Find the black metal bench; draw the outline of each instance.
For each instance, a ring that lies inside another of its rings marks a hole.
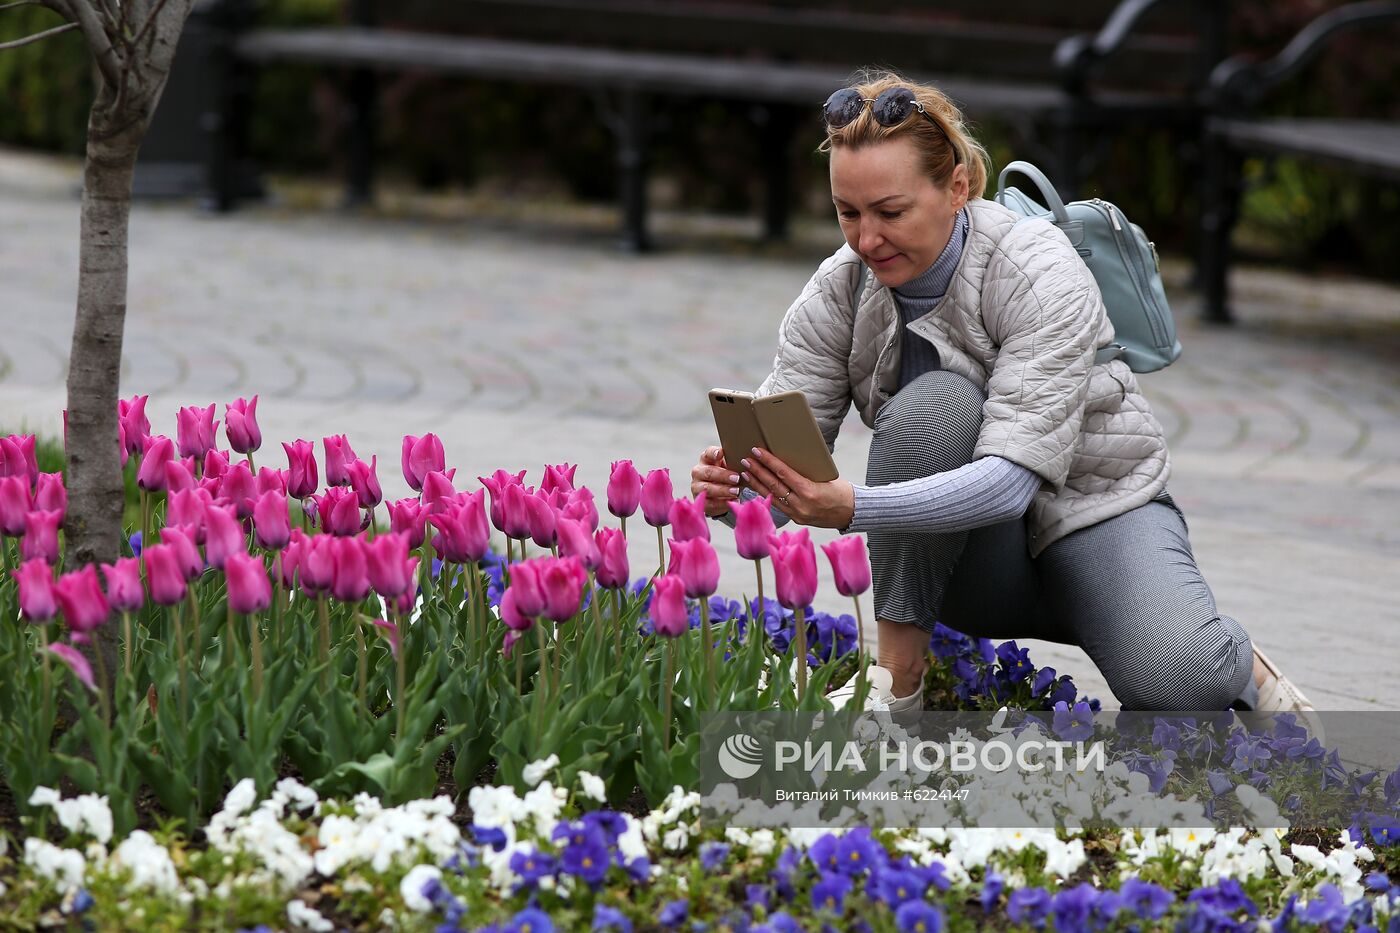
[[[1223,51],[1223,4],[1210,0],[1082,0],[1078,4],[1047,5],[1038,0],[946,0],[938,3],[681,0],[468,0],[447,5],[411,0],[394,6],[393,20],[377,23],[369,0],[351,2],[349,26],[287,30],[246,29],[247,16],[228,11],[246,0],[220,0],[214,13],[226,35],[215,58],[227,67],[218,85],[218,113],[205,121],[218,136],[209,148],[212,201],[219,209],[231,209],[238,197],[237,153],[246,116],[240,109],[238,70],[290,62],[342,68],[351,117],[346,141],[348,200],[370,199],[374,175],[375,73],[400,70],[425,70],[466,77],[584,88],[593,93],[616,139],[625,247],[640,251],[646,247],[646,150],[654,99],[676,96],[718,99],[751,107],[763,134],[766,233],[781,238],[787,227],[790,141],[804,120],[817,139],[819,104],[861,65],[876,62],[940,84],[975,119],[995,118],[1013,125],[1029,156],[1051,166],[1066,195],[1076,188],[1092,146],[1109,129],[1168,123],[1191,130],[1200,123],[1199,91]]]
[[[1370,177],[1400,182],[1400,123],[1391,121],[1317,118],[1269,118],[1252,115],[1270,91],[1296,75],[1321,54],[1325,45],[1341,33],[1387,22],[1400,22],[1400,2],[1362,2],[1337,8],[1310,22],[1273,58],[1255,64],[1238,57],[1221,62],[1210,79],[1214,113],[1206,120],[1205,155],[1202,178],[1201,247],[1198,272],[1206,319],[1223,323],[1231,321],[1227,282],[1231,233],[1238,217],[1243,186],[1242,165],[1245,154],[1298,158],[1337,166]]]

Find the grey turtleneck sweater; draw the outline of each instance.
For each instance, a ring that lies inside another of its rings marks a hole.
[[[893,530],[927,533],[954,533],[1003,522],[1023,515],[1041,484],[1037,474],[1004,458],[988,456],[956,469],[913,480],[881,486],[864,486],[852,483],[855,496],[854,518],[844,533]],[[918,277],[892,289],[904,327],[935,310],[946,293],[960,259],[969,232],[966,210],[958,213],[950,240],[931,267]],[[926,372],[942,368],[935,345],[907,330],[901,345],[900,388]],[[790,519],[774,506],[774,522],[781,525]],[[757,497],[753,490],[743,489],[740,497],[745,500]],[[732,516],[724,515],[727,524],[732,523]]]

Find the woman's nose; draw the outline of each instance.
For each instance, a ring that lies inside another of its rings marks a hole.
[[[877,224],[869,221],[861,220],[858,239],[858,248],[860,252],[868,254],[880,245],[883,238]]]

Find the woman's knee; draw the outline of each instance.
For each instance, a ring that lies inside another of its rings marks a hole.
[[[1187,636],[1154,642],[1133,653],[1131,660],[1114,666],[1113,676],[1104,672],[1123,709],[1165,711],[1214,711],[1227,709],[1239,698],[1252,674],[1252,647],[1249,637],[1233,618],[1217,617],[1197,627]]]
[[[871,449],[871,475],[886,483],[921,477],[952,469],[970,462],[981,428],[984,393],[965,377],[946,371],[938,370],[921,375],[903,388],[881,409],[876,418]]]

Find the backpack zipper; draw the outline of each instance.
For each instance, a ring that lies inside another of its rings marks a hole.
[[[1118,220],[1116,206],[1099,198],[1095,198],[1090,201],[1108,215],[1115,234],[1115,243],[1128,270],[1134,286],[1144,307],[1157,309],[1157,313],[1148,313],[1147,318],[1156,346],[1160,349],[1167,349],[1167,338],[1159,324],[1157,317],[1162,310],[1158,305],[1147,284],[1149,274],[1138,265],[1133,251],[1125,247],[1123,229]],[[1155,246],[1152,249],[1155,261]]]

